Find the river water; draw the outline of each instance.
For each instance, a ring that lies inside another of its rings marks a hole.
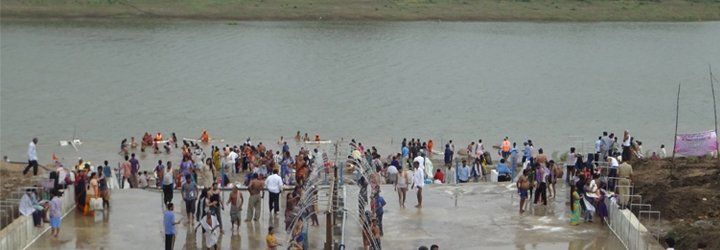
[[[13,160],[24,161],[27,144],[32,137],[40,138],[40,161],[48,161],[53,151],[66,160],[81,156],[95,160],[119,160],[117,153],[121,138],[140,137],[145,131],[197,138],[203,129],[233,144],[252,136],[253,141],[275,142],[281,134],[288,138],[298,130],[333,140],[354,137],[368,144],[395,151],[403,137],[433,138],[437,146],[452,138],[458,147],[481,138],[488,144],[498,144],[505,135],[516,141],[531,139],[549,152],[564,150],[570,146],[589,147],[603,129],[620,133],[626,129],[645,144],[644,150],[656,150],[662,143],[671,146],[675,122],[675,101],[678,82],[683,82],[680,111],[680,133],[713,129],[712,97],[710,93],[708,64],[720,69],[720,23],[467,23],[399,22],[338,23],[332,22],[214,22],[42,21],[3,21],[0,33],[0,152]],[[57,146],[58,141],[74,136],[85,141],[78,151]]]

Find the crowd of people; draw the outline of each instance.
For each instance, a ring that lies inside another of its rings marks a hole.
[[[321,155],[317,149],[312,152],[302,147],[293,157],[286,141],[278,142],[283,152],[270,150],[262,143],[255,145],[248,138],[242,145],[219,147],[212,145],[210,155],[206,156],[199,145],[192,142],[182,141],[185,145],[181,147],[182,160],[178,168],[172,168],[172,162],[158,162],[153,174],[157,177],[156,187],[162,187],[165,204],[171,204],[173,199],[173,190],[180,189],[187,213],[187,220],[191,227],[196,219],[199,223],[195,228],[202,228],[207,248],[215,248],[219,236],[225,233],[221,213],[226,205],[230,206],[231,233],[240,233],[240,227],[243,205],[247,203],[244,222],[259,221],[261,204],[267,190],[271,219],[276,219],[280,214],[280,197],[287,186],[294,185],[293,191],[287,192],[284,213],[285,229],[291,237],[288,244],[291,249],[303,249],[307,246],[303,242],[306,237],[304,233],[304,219],[309,217],[312,226],[319,226],[317,202],[317,188],[313,185],[308,184],[313,168],[324,166],[329,170],[330,164],[325,154]],[[130,172],[131,176],[124,177],[124,182],[129,182],[132,187],[134,165],[131,158],[122,164],[125,173]],[[274,237],[274,229],[270,228],[266,244],[272,249],[280,245]],[[227,200],[221,200],[220,187],[233,188]],[[240,189],[245,186],[249,195],[246,202],[244,195]],[[173,223],[166,223],[166,227],[174,227]],[[166,247],[172,249],[172,239]],[[165,232],[174,232],[168,228]]]
[[[203,230],[208,248],[215,248],[219,235],[225,233],[221,214],[228,205],[232,232],[240,234],[241,210],[246,206],[245,222],[259,220],[261,203],[268,190],[270,214],[276,217],[280,214],[280,198],[286,186],[294,186],[293,190],[287,193],[283,214],[286,230],[290,236],[289,247],[300,250],[304,248],[303,219],[310,218],[314,226],[318,226],[317,189],[314,185],[306,185],[311,177],[327,176],[333,165],[328,159],[327,154],[317,149],[312,150],[301,147],[292,155],[288,142],[281,138],[278,142],[279,151],[274,151],[262,143],[253,144],[249,138],[240,145],[211,146],[208,155],[202,149],[213,142],[205,130],[199,140],[185,140],[179,145],[174,133],[166,141],[159,132],[154,138],[146,132],[140,144],[141,153],[149,146],[159,153],[162,142],[169,148],[178,148],[181,156],[177,167],[170,161],[161,161],[150,171],[144,171],[134,152],[138,147],[133,136],[129,142],[123,140],[121,147],[124,160],[117,168],[111,168],[107,161],[97,167],[80,159],[73,169],[67,169],[57,162],[53,177],[58,190],[67,185],[75,185],[77,208],[90,217],[94,210],[108,208],[110,204],[110,188],[162,188],[166,210],[173,211],[173,190],[180,190],[189,227]],[[617,189],[619,206],[627,206],[628,188],[632,178],[632,167],[626,162],[634,157],[641,157],[641,142],[635,141],[626,130],[619,148],[615,135],[604,132],[596,144],[596,152],[583,156],[571,147],[564,162],[566,167],[545,155],[542,147],[536,150],[531,140],[524,141],[522,150],[505,136],[499,145],[486,147],[482,139],[470,142],[467,146],[457,151],[452,139],[443,145],[444,151],[433,151],[433,140],[403,139],[399,151],[383,158],[375,147],[365,148],[362,143],[351,140],[345,171],[355,174],[359,188],[359,209],[363,232],[363,242],[366,249],[381,249],[385,200],[380,191],[380,184],[392,184],[399,198],[399,207],[404,209],[408,189],[416,191],[416,208],[422,208],[423,190],[427,184],[455,184],[482,181],[515,182],[520,198],[519,213],[523,214],[529,205],[528,198],[536,205],[547,205],[549,199],[557,197],[556,185],[559,179],[571,187],[570,194],[571,224],[578,224],[581,216],[587,223],[597,216],[602,222],[607,216],[606,196]],[[173,248],[175,218],[165,211],[166,249]],[[281,246],[274,237],[274,228],[269,228],[266,242],[269,248]],[[609,179],[601,179],[599,162],[607,162]],[[432,155],[442,155],[442,167],[434,169]],[[33,167],[34,148],[35,138],[29,150],[29,169]],[[233,188],[227,200],[223,200],[220,190],[222,188]],[[246,200],[241,190],[245,186],[249,194]],[[295,140],[302,140],[298,131]],[[99,201],[103,202],[101,206],[92,205]],[[492,157],[498,157],[499,161],[493,162]],[[314,140],[319,143],[319,135]]]

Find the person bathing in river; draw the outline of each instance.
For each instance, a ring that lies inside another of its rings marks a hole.
[[[550,160],[549,163],[551,174],[552,172],[550,186],[551,187],[550,198],[552,198],[556,199],[556,186],[557,180],[558,178],[562,178],[563,174],[563,170],[561,166],[559,164],[555,164],[554,160]]]
[[[527,200],[528,196],[528,192],[530,188],[530,183],[528,179],[529,169],[526,169],[522,171],[522,173],[518,178],[517,184],[518,192],[520,197],[519,208],[519,212],[520,214],[524,213],[525,204]]]

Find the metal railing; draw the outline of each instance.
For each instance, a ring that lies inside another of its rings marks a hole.
[[[646,214],[648,219],[656,215],[658,223],[660,219],[660,212],[652,210],[652,205],[644,203],[641,195],[635,193],[634,185],[621,185],[619,181],[625,178],[612,177],[608,177],[610,167],[604,162],[599,162],[598,166],[602,177],[605,181],[614,183],[614,190],[608,190],[621,196],[614,199],[607,195],[605,202],[608,210],[608,216],[607,223],[608,227],[622,243],[626,249],[633,250],[647,250],[662,249],[657,242],[658,235],[653,235],[640,221],[640,216]],[[622,195],[627,199],[626,204],[621,204],[623,199]],[[621,189],[626,190],[624,195],[619,193]],[[626,210],[620,207],[625,206]]]
[[[341,226],[340,235],[340,241],[338,246],[338,250],[343,250],[346,248],[345,245],[345,234],[347,214],[347,210],[345,204],[345,202],[343,202],[343,206],[341,210],[342,214]],[[345,200],[346,196],[346,189],[344,185],[342,187],[343,192],[342,193],[342,197],[343,201]]]

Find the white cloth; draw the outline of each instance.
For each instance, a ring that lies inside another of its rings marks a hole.
[[[427,158],[425,158],[423,162],[424,162],[425,166],[424,171],[425,169],[425,176],[429,178],[433,178],[434,174],[432,161]]]
[[[420,188],[424,187],[425,183],[424,180],[425,178],[424,171],[420,170],[415,170],[413,173],[413,183],[414,187]]]
[[[566,166],[575,166],[577,162],[577,157],[575,153],[569,152],[567,158],[566,162]]]
[[[617,159],[614,157],[610,157],[610,167],[614,169],[618,168],[619,164]]]
[[[89,203],[90,207],[90,211],[103,210],[103,199],[101,198],[91,198]]]
[[[273,174],[268,177],[265,182],[265,185],[268,191],[274,193],[281,193],[283,184],[282,179],[279,175],[273,173]]]
[[[26,192],[22,197],[19,203],[19,212],[25,216],[31,216],[35,211],[35,209],[33,205],[31,197]]]
[[[38,160],[37,155],[36,149],[36,145],[34,142],[30,142],[28,146],[28,152],[27,150],[28,160],[31,161],[36,161]]]
[[[388,172],[386,173],[390,175],[393,174],[398,174],[399,172],[396,166],[392,165],[390,165],[386,171]]]
[[[173,184],[174,180],[174,177],[172,171],[167,171],[169,172],[164,173],[163,178],[163,180],[162,184],[164,185],[168,185]]]
[[[226,158],[226,164],[229,165],[234,166],[235,163],[237,158],[238,158],[238,154],[233,151],[231,151]]]
[[[218,220],[217,220],[216,216],[212,215],[211,216],[211,221],[212,225],[211,225],[207,223],[207,220],[204,216],[201,220],[201,226],[205,229],[206,247],[208,248],[212,248],[215,244],[216,246],[219,236],[219,232],[217,228],[216,228],[219,224]]]
[[[625,147],[629,147],[631,145],[631,141],[632,137],[630,136],[629,135],[627,139],[623,141],[622,145]]]
[[[58,184],[62,185],[66,184],[65,182],[65,178],[66,178],[68,174],[66,170],[62,167],[58,167],[56,170],[56,171],[58,174]]]
[[[591,213],[594,213],[595,212],[595,208],[593,204],[592,206],[592,202],[591,204],[587,199],[582,199],[585,204],[586,208],[587,211]]]
[[[597,191],[598,187],[595,181],[596,180],[591,180],[591,181],[588,186],[588,190],[586,190],[586,196],[593,198],[598,198]]]
[[[419,164],[419,169],[424,171],[425,167],[425,161],[424,157],[420,156],[418,156],[414,158],[413,162],[418,162]]]

